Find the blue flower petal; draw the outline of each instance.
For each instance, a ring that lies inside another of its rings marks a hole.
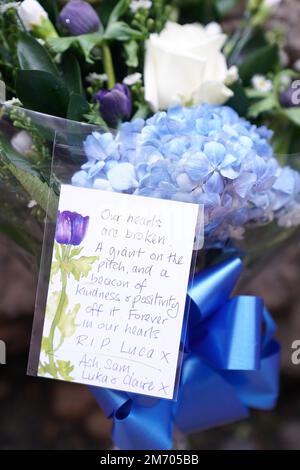
[[[72,185],[80,187],[84,187],[88,188],[92,186],[92,180],[88,178],[88,176],[86,172],[84,171],[77,171],[72,177],[71,181]]]
[[[192,181],[201,182],[213,171],[211,164],[207,156],[202,152],[197,152],[191,154],[187,153],[184,158],[184,168],[186,172]]]
[[[138,187],[138,183],[136,179],[136,175],[134,166],[129,163],[121,163],[114,166],[107,172],[107,177],[113,189],[117,191],[125,191],[134,188]]]

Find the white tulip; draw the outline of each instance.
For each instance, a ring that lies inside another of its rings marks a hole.
[[[37,37],[45,39],[52,37],[57,37],[57,33],[49,18],[47,13],[37,0],[23,0],[23,1],[18,8],[18,13],[25,27],[28,31],[32,31]]]
[[[18,12],[20,16],[23,23],[27,30],[29,30],[35,25],[39,25],[43,19],[48,19],[48,14],[39,3],[37,0],[24,0],[18,8]]]
[[[146,43],[146,52],[144,72],[145,88],[145,96],[154,111],[167,108],[172,105],[178,104],[187,105],[198,104],[206,102],[212,104],[221,104],[227,101],[234,93],[225,85],[231,83],[234,75],[237,79],[237,69],[228,69],[225,58],[221,50],[224,44],[226,37],[215,24],[205,27],[200,24],[190,24],[182,25],[172,22],[168,22],[164,30],[159,34],[151,34],[149,39]]]

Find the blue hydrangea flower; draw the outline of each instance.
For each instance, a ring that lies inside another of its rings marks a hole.
[[[234,110],[227,106],[205,105],[190,107],[174,107],[165,112],[158,112],[146,121],[140,119],[122,124],[116,134],[94,132],[85,140],[84,145],[87,161],[73,177],[72,184],[101,189],[125,192],[131,194],[190,202],[204,205],[206,234],[218,240],[223,240],[229,237],[240,237],[245,226],[252,222],[258,223],[277,218],[283,223],[288,220],[287,224],[291,223],[286,214],[289,210],[293,210],[293,220],[298,220],[295,209],[300,206],[300,175],[289,167],[281,168],[274,156],[270,140],[272,132],[265,127],[257,127],[239,116]]]

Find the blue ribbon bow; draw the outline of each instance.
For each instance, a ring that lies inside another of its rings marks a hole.
[[[184,342],[184,355],[177,401],[160,399],[102,388],[91,387],[92,392],[107,416],[113,420],[112,439],[119,449],[151,449],[162,450],[172,448],[172,437],[174,425],[186,433],[202,430],[244,418],[249,415],[249,407],[261,409],[270,409],[275,405],[278,394],[279,358],[280,346],[273,338],[276,326],[260,298],[249,296],[229,297],[242,271],[242,261],[238,258],[233,258],[204,271],[197,275],[187,291],[190,309]]]

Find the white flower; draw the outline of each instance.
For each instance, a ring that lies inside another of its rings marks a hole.
[[[87,82],[92,83],[96,81],[105,82],[108,80],[107,74],[103,73],[104,74],[99,74],[95,72],[92,72],[87,75],[86,80]]]
[[[34,200],[30,200],[27,205],[28,208],[30,209],[36,206],[37,204],[38,203]]]
[[[207,28],[199,24],[190,24],[182,25],[172,22],[168,22],[164,30],[159,34],[151,34],[149,39],[146,43],[146,53],[144,73],[145,87],[145,96],[154,111],[165,109],[174,104],[199,104],[205,102],[212,104],[222,104],[234,94],[226,85],[228,79],[232,73],[228,70],[225,58],[221,50],[227,36],[219,32],[212,34],[211,27]]]
[[[3,14],[8,10],[12,8],[17,9],[19,7],[20,3],[21,2],[9,2],[1,6],[0,7],[0,13]]]
[[[134,13],[138,11],[140,9],[150,9],[152,6],[152,1],[148,0],[132,0],[130,4],[130,10]]]
[[[253,76],[251,82],[252,82],[252,86],[258,91],[264,92],[268,92],[272,90],[273,86],[272,82],[264,76],[262,75],[258,75],[258,74]]]
[[[18,9],[18,13],[25,27],[29,31],[31,31],[38,37],[45,39],[52,37],[57,37],[57,34],[51,22],[50,21],[47,13],[37,0],[23,0]]]
[[[125,77],[123,81],[124,84],[128,86],[131,86],[141,81],[142,75],[141,73],[137,72],[135,73],[134,73]]]
[[[20,131],[12,137],[11,142],[11,146],[18,152],[24,155],[24,154],[28,153],[31,149],[33,144],[32,139],[30,135],[27,131],[23,130],[21,131]]]

